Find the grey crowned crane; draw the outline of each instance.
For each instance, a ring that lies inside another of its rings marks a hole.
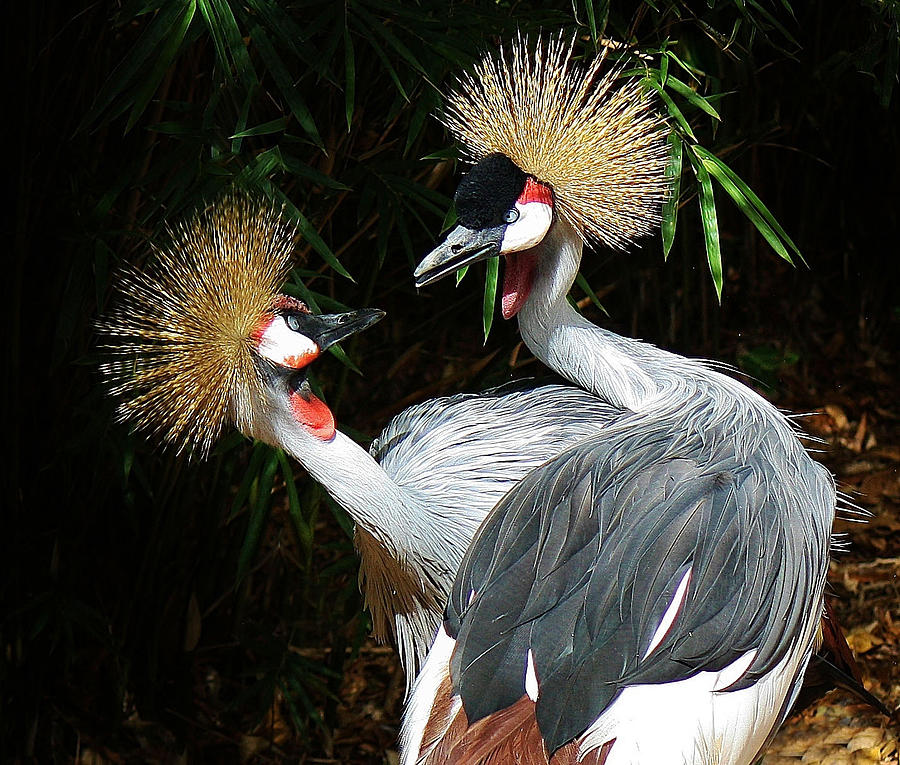
[[[792,704],[817,641],[836,498],[832,475],[808,456],[790,422],[761,396],[707,364],[598,328],[576,312],[565,299],[579,267],[585,238],[618,248],[653,228],[665,190],[663,130],[635,81],[617,87],[615,72],[599,76],[599,59],[581,69],[570,63],[571,49],[559,40],[537,45],[533,54],[520,38],[508,57],[486,58],[450,97],[447,124],[475,163],[455,194],[459,224],[415,271],[419,287],[480,258],[504,255],[502,315],[517,317],[524,342],[547,366],[623,412],[620,420],[535,469],[503,498],[478,531],[456,577],[442,627],[413,691],[403,724],[404,763],[604,763],[748,765],[756,760]]]
[[[206,454],[227,423],[292,455],[348,512],[356,523],[355,542],[361,558],[360,586],[371,612],[376,638],[395,640],[410,684],[436,632],[458,565],[480,521],[506,491],[531,469],[569,446],[601,431],[618,411],[573,386],[550,384],[524,390],[498,390],[433,399],[407,409],[395,417],[367,451],[335,428],[333,413],[309,388],[307,368],[327,347],[381,319],[381,311],[366,310],[334,315],[313,315],[302,302],[279,293],[289,269],[295,233],[271,207],[239,197],[225,199],[174,231],[170,245],[158,250],[143,272],[132,268],[117,286],[119,305],[100,326],[112,358],[102,368],[120,402],[118,416],[175,447]]]

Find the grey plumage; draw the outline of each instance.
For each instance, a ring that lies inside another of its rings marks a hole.
[[[229,422],[249,436],[284,449],[296,459],[354,519],[361,558],[361,581],[379,639],[395,637],[410,682],[440,623],[454,575],[478,524],[505,492],[528,471],[575,442],[598,432],[617,412],[572,386],[544,385],[521,391],[507,387],[483,393],[440,398],[406,410],[390,424],[372,450],[382,465],[354,441],[336,429],[332,413],[310,388],[306,369],[332,344],[380,319],[384,313],[370,308],[331,316],[314,316],[303,303],[278,292],[290,266],[295,231],[267,202],[228,196],[174,231],[172,241],[145,272],[133,271],[116,286],[119,307],[101,324],[114,360],[103,367],[123,397],[121,414],[181,449],[196,447],[204,454]]]
[[[807,663],[821,615],[836,491],[829,473],[809,459],[789,421],[760,396],[712,367],[596,327],[566,300],[579,268],[585,239],[605,217],[624,223],[603,179],[603,167],[583,173],[570,167],[572,156],[593,162],[608,131],[623,139],[621,177],[639,185],[649,177],[663,182],[663,166],[632,161],[631,137],[608,117],[597,119],[603,83],[590,84],[598,62],[581,77],[573,75],[565,56],[552,57],[519,41],[512,60],[487,60],[478,73],[490,83],[467,79],[457,107],[473,125],[460,132],[479,161],[458,189],[457,206],[483,208],[484,216],[470,213],[414,270],[421,287],[466,265],[500,254],[505,260],[500,308],[504,318],[517,317],[523,341],[546,366],[624,413],[602,433],[554,458],[511,490],[487,519],[463,562],[440,634],[404,720],[405,763],[473,753],[500,761],[519,754],[490,733],[513,720],[526,726],[531,702],[543,744],[529,738],[529,754],[537,761],[571,743],[563,758],[599,757],[617,763],[712,763],[749,765],[781,719]],[[518,191],[499,188],[487,166],[490,152],[501,152],[528,176]],[[567,214],[569,187],[576,181],[595,208],[580,221]],[[494,209],[516,196],[500,224]],[[458,697],[447,698],[447,674]]]
[[[805,525],[822,521],[801,509],[811,496],[824,510],[829,504],[822,468],[807,460],[789,487],[774,485],[769,479],[776,454],[765,436],[736,456],[731,439],[714,432],[709,439],[685,430],[677,420],[632,414],[596,437],[576,445],[528,476],[504,498],[479,531],[461,567],[447,609],[445,626],[458,643],[450,668],[470,723],[511,705],[524,694],[523,668],[530,647],[541,689],[536,715],[550,753],[582,733],[628,685],[678,681],[701,671],[719,671],[751,649],[758,651],[749,669],[733,690],[751,685],[787,655],[820,591],[826,553],[815,540],[827,539],[827,530],[814,536],[800,532]],[[643,657],[686,569],[693,571],[684,607],[656,651]],[[797,572],[788,591],[782,570]]]
[[[572,445],[599,433],[623,413],[578,388],[554,383],[528,388],[520,382],[482,392],[437,398],[409,408],[397,415],[373,442],[369,451],[386,473],[418,508],[417,516],[433,518],[428,539],[423,539],[414,565],[432,608],[414,611],[395,607],[392,629],[410,682],[434,636],[462,556],[483,518],[512,486],[534,469]],[[364,565],[360,575],[364,581],[368,574]],[[375,593],[366,593],[371,605]]]
[[[395,417],[371,445],[370,452],[392,478],[400,485],[419,490],[441,504],[466,513],[467,506],[492,508],[488,498],[478,499],[476,488],[500,496],[531,470],[569,446],[601,431],[623,413],[575,386],[553,383],[529,387],[519,382],[477,393],[466,393],[432,399],[410,407]]]

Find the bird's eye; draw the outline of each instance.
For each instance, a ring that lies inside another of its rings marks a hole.
[[[505,223],[509,224],[513,223],[518,220],[520,216],[519,212],[516,208],[512,208],[505,213],[504,218]]]
[[[300,324],[299,320],[297,316],[293,314],[286,314],[284,318],[288,328],[295,332],[300,330]]]

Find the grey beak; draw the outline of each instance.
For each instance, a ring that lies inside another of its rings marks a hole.
[[[438,280],[464,266],[499,255],[506,224],[477,230],[459,225],[448,234],[446,240],[425,257],[415,269],[414,274],[416,287],[421,287]]]
[[[313,340],[322,351],[348,337],[371,326],[386,315],[384,311],[377,309],[360,309],[355,311],[337,314],[307,315],[304,333]]]

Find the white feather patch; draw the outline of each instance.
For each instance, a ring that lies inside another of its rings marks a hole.
[[[549,205],[535,201],[523,204],[516,201],[515,208],[519,214],[519,218],[507,226],[501,244],[500,254],[506,254],[517,252],[531,248],[541,242],[549,229],[553,216],[553,208]]]
[[[258,351],[261,356],[281,366],[299,369],[307,365],[319,355],[320,350],[315,342],[306,336],[287,327],[282,317],[276,316],[269,324],[263,332],[258,345]]]
[[[420,752],[424,731],[429,719],[439,686],[449,672],[449,660],[456,644],[455,640],[450,637],[443,625],[438,631],[425,663],[414,684],[411,695],[405,710],[400,735],[401,765],[414,765],[426,752]],[[453,720],[461,706],[461,699],[455,695],[449,719]]]
[[[674,594],[671,602],[664,614],[642,658],[645,659],[653,652],[664,639],[679,613],[683,604],[692,573],[692,569],[690,566],[683,576]]]
[[[538,681],[536,675],[533,652],[529,647],[527,654],[525,665],[525,691],[529,698],[534,702],[538,700],[539,692]]]
[[[628,686],[619,696],[581,736],[578,755],[582,758],[611,740],[615,740],[605,765],[632,765],[637,762],[658,765],[750,765],[778,718],[778,714],[795,677],[803,668],[804,649],[802,645],[789,654],[770,672],[749,688],[721,693],[715,690],[744,671],[753,658],[748,653],[720,672],[701,672],[691,678],[671,683]]]

